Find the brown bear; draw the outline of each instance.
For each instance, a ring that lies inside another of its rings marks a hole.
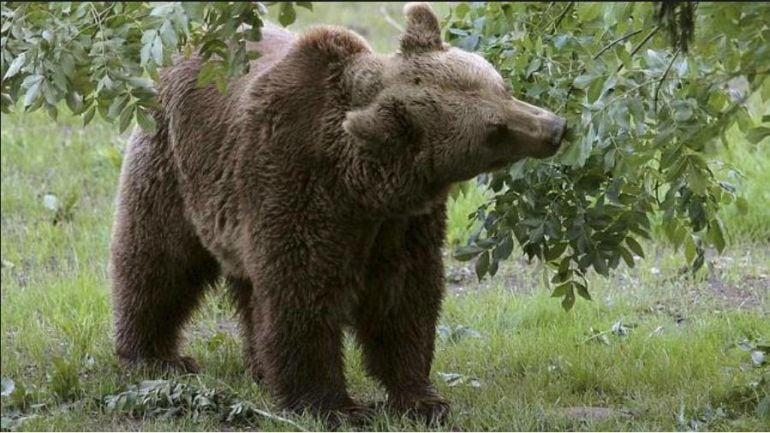
[[[483,58],[443,44],[437,18],[425,3],[405,6],[407,24],[396,55],[375,55],[361,37],[345,29],[321,26],[297,37],[272,25],[264,28],[262,41],[255,46],[263,55],[252,63],[250,73],[230,84],[226,94],[196,85],[201,59],[180,60],[161,73],[156,133],[137,131],[132,137],[122,170],[111,251],[117,354],[122,363],[150,362],[197,371],[196,362],[179,354],[181,331],[206,291],[218,278],[224,277],[238,307],[246,364],[255,377],[262,378],[282,408],[324,414],[355,414],[364,409],[347,394],[342,349],[344,329],[352,329],[363,352],[366,370],[386,388],[390,407],[435,419],[446,413],[449,405],[437,393],[429,380],[437,323],[444,289],[442,255],[445,227],[445,203],[450,185],[526,157],[546,157],[556,153],[565,129],[565,119],[511,97],[500,75]]]

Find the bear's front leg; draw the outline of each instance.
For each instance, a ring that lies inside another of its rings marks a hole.
[[[273,246],[262,238],[251,279],[259,293],[260,304],[253,307],[261,309],[262,326],[255,330],[256,349],[264,374],[264,381],[282,408],[297,412],[308,411],[323,418],[334,416],[330,422],[341,416],[355,421],[366,416],[366,409],[353,401],[347,393],[343,367],[343,326],[353,293],[350,280],[346,278],[344,266],[334,262],[334,257],[341,257],[333,250],[335,245],[327,245],[321,240],[296,242],[289,249],[284,242],[291,242],[292,233],[281,238],[282,244]],[[308,246],[313,244],[321,248],[316,255]]]
[[[417,415],[430,423],[442,421],[448,415],[449,405],[436,391],[429,378],[433,358],[436,327],[443,295],[443,267],[441,252],[444,236],[444,212],[443,207],[430,214],[387,221],[381,227],[367,266],[366,290],[356,313],[356,331],[363,349],[365,365],[368,371],[384,385],[388,392],[388,405],[398,411]]]

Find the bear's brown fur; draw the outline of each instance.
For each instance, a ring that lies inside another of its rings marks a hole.
[[[247,365],[255,377],[263,379],[282,407],[325,414],[334,411],[354,413],[361,409],[348,395],[343,374],[342,329],[351,326],[362,348],[367,371],[385,386],[391,406],[433,417],[445,414],[449,405],[436,392],[429,378],[443,287],[442,245],[444,234],[446,193],[450,184],[528,156],[543,157],[556,152],[565,122],[551,113],[510,98],[499,75],[482,58],[442,44],[437,18],[426,4],[406,6],[407,26],[397,55],[373,55],[366,42],[350,30],[321,26],[298,37],[270,25],[256,48],[263,53],[246,76],[231,83],[225,96],[212,87],[196,88],[200,59],[181,60],[161,74],[157,133],[135,132],[122,169],[112,249],[117,354],[123,363],[154,362],[195,371],[198,367],[192,359],[178,354],[182,328],[212,282],[223,275],[238,306]]]

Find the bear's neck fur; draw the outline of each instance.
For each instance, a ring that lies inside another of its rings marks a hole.
[[[389,175],[390,170],[383,167],[375,168],[378,162],[358,157],[356,163],[349,166],[360,168],[362,164],[373,166],[366,170],[356,170],[347,180],[351,183],[362,183],[361,189],[368,191],[364,195],[367,202],[365,206],[371,210],[377,209],[396,214],[420,215],[430,213],[445,203],[450,185],[427,184],[422,176],[410,175]],[[372,104],[398,69],[398,54],[380,54],[369,52],[359,54],[349,61],[342,74],[341,90],[348,95],[349,110],[357,110]],[[377,184],[381,186],[381,191],[375,193],[367,186]],[[373,182],[372,177],[383,176],[380,180]],[[391,158],[390,163],[400,164]],[[395,184],[390,184],[395,179],[400,180]],[[362,144],[352,143],[356,148]],[[410,165],[408,160],[400,163]],[[408,154],[403,156],[411,159]],[[395,156],[395,160],[402,159]],[[368,176],[361,175],[366,172]],[[404,173],[409,171],[405,168]]]
[[[351,109],[361,108],[370,104],[384,88],[384,74],[390,63],[390,56],[371,53],[358,55],[353,61],[348,64],[343,74],[343,88],[350,96]]]

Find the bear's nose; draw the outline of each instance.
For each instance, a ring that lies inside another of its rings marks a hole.
[[[551,125],[551,138],[552,136],[551,143],[553,147],[558,149],[561,143],[567,129],[567,122],[565,118],[556,116]]]

